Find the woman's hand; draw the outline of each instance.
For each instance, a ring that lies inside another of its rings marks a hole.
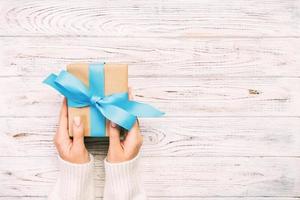
[[[112,122],[109,123],[108,133],[109,135],[109,146],[107,158],[107,161],[113,163],[117,163],[127,161],[132,159],[137,156],[138,153],[143,142],[143,138],[141,134],[140,135],[140,130],[138,121],[137,120],[131,130],[127,133],[125,139],[121,141],[120,136],[120,130],[116,124]],[[129,99],[132,100],[133,98],[132,91],[130,87],[129,89]]]
[[[84,141],[84,131],[82,122],[80,117],[74,117],[73,122],[73,139],[70,138],[68,134],[68,118],[66,98],[64,98],[60,114],[59,125],[59,126],[55,135],[54,140],[56,147],[61,158],[66,161],[79,164],[86,163],[90,161],[89,154],[85,146]]]

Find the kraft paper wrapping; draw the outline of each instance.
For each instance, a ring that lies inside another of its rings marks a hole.
[[[105,63],[104,68],[105,86],[104,91],[105,89],[105,96],[110,95],[114,93],[128,92],[128,65],[124,64],[115,64]],[[76,108],[72,107],[68,107],[68,119],[69,135],[72,136],[72,125],[74,116],[80,116],[82,122],[84,126],[84,136],[90,136],[90,107]],[[67,71],[74,75],[80,80],[89,88],[89,63],[74,63],[76,64],[71,64],[67,66]],[[108,136],[107,126],[106,127],[106,131],[105,135]],[[106,124],[109,122],[106,119]]]

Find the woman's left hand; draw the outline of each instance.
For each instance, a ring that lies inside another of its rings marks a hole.
[[[77,116],[73,118],[73,130],[73,139],[70,138],[68,132],[68,118],[67,105],[66,98],[64,98],[60,113],[59,126],[56,133],[54,137],[54,142],[56,146],[58,152],[61,158],[66,161],[73,163],[82,164],[82,163],[86,163],[90,162],[89,153],[86,148],[84,142],[84,131],[83,124],[81,121],[81,117]]]

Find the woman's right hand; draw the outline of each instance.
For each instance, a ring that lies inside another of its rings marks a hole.
[[[131,160],[137,156],[142,145],[143,141],[143,137],[140,132],[140,128],[137,120],[134,125],[130,131],[126,134],[125,139],[121,141],[120,134],[120,129],[115,123],[111,122],[110,121],[108,130],[109,138],[109,147],[107,157],[107,161],[111,163],[117,163]],[[130,87],[128,92],[129,96],[129,99],[132,100],[133,96],[131,88]]]

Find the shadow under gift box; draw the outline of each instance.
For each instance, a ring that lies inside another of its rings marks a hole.
[[[104,90],[105,96],[107,96],[115,93],[128,92],[128,65],[124,64],[120,64],[104,63]],[[69,135],[72,136],[72,128],[73,118],[76,116],[80,116],[84,126],[84,130],[85,136],[91,137],[91,122],[90,107],[86,107],[78,108],[72,107],[68,107],[68,119]],[[89,88],[89,63],[75,63],[67,65],[67,71],[73,75],[81,81]],[[108,120],[106,120],[106,133],[101,137],[108,136]],[[92,136],[93,137],[100,137],[98,136]]]

